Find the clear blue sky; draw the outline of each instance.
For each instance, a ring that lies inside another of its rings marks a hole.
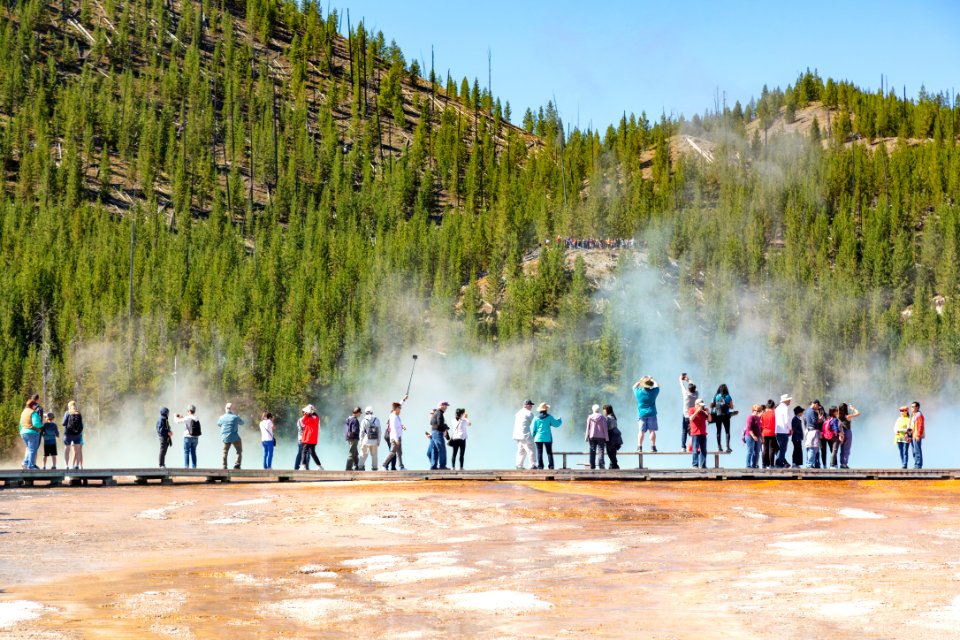
[[[715,91],[726,92],[728,104],[758,95],[763,85],[786,87],[807,67],[819,69],[820,76],[847,79],[869,89],[878,89],[882,73],[899,92],[915,96],[923,83],[931,93],[960,88],[960,2],[941,0],[909,2],[874,1],[742,2],[642,2],[616,1],[591,3],[560,0],[541,2],[490,0],[485,2],[357,0],[331,4],[343,11],[349,8],[352,25],[362,18],[373,31],[382,30],[388,42],[395,39],[409,61],[415,57],[430,64],[430,49],[434,48],[437,74],[445,79],[448,70],[458,81],[465,75],[487,86],[487,49],[492,50],[493,94],[511,103],[514,122],[519,122],[525,109],[542,106],[555,95],[564,121],[603,130],[623,113],[646,111],[651,120],[662,112],[689,115],[713,108]]]

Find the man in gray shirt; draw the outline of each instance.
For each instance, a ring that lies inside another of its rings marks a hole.
[[[694,382],[688,377],[686,373],[682,373],[679,379],[680,386],[683,396],[682,431],[682,446],[681,451],[687,452],[687,439],[689,435],[689,419],[690,409],[694,407],[696,402],[701,397]]]

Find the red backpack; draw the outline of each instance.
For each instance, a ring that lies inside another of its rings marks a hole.
[[[835,428],[836,420],[833,418],[828,418],[824,420],[822,427],[822,436],[828,440],[832,440],[836,432],[836,426]]]

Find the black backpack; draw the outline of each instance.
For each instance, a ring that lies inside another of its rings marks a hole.
[[[376,418],[371,418],[367,424],[366,431],[366,435],[367,439],[372,440],[378,440],[380,436],[380,426]]]
[[[78,435],[82,433],[83,429],[82,415],[78,413],[75,414],[71,413],[68,414],[64,424],[65,432],[70,435]]]
[[[202,435],[201,428],[201,424],[199,420],[195,418],[188,418],[187,425],[189,432],[190,437],[198,437]]]

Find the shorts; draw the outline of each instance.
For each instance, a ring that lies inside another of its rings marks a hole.
[[[43,447],[43,456],[46,457],[50,456],[55,457],[57,456],[57,441],[47,442],[45,440]]]
[[[65,446],[76,445],[83,445],[82,433],[78,434],[65,434],[64,438],[64,442]]]
[[[639,420],[639,428],[641,432],[648,432],[646,431],[654,432],[658,431],[658,422],[657,417],[655,414],[654,416],[640,417]]]

